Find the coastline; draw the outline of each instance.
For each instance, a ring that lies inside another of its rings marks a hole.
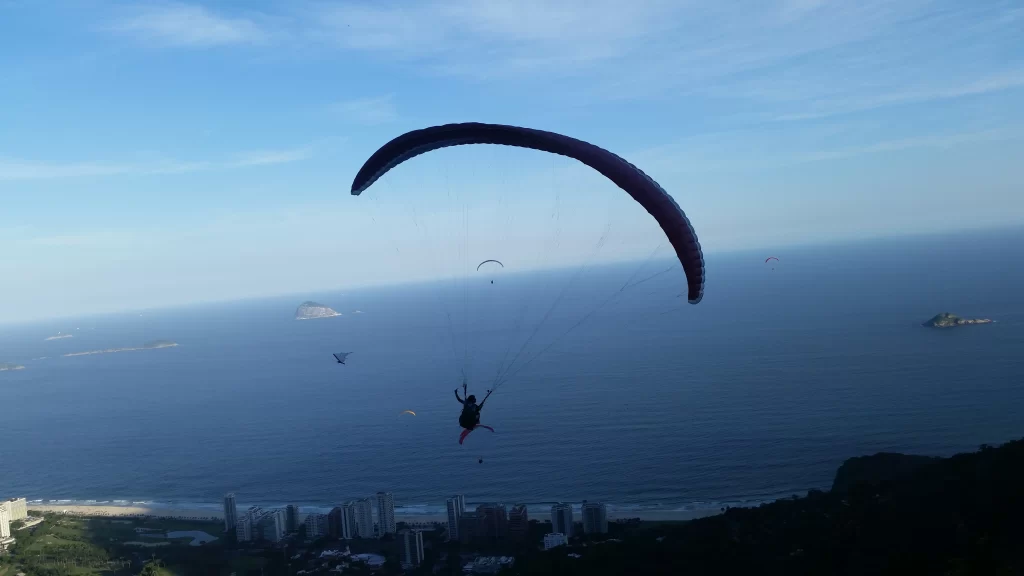
[[[223,511],[209,508],[163,507],[140,505],[37,504],[29,503],[27,507],[29,512],[54,513],[77,516],[122,518],[137,517],[167,518],[188,520],[218,522],[223,521]],[[709,509],[687,510],[617,510],[609,505],[608,520],[638,519],[647,522],[686,521],[720,514],[719,510]],[[395,512],[396,521],[412,524],[444,523],[448,520],[445,513],[410,513],[398,508]],[[534,518],[543,521],[549,519],[549,511],[541,507],[534,506],[530,513]],[[304,515],[321,509],[315,508],[300,507],[300,514]]]

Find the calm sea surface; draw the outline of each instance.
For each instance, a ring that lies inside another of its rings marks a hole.
[[[24,363],[26,370],[0,373],[0,494],[33,498],[216,505],[223,492],[235,491],[241,503],[329,505],[389,489],[406,511],[435,511],[451,493],[465,493],[470,501],[528,502],[603,500],[622,508],[681,509],[753,502],[829,486],[837,466],[848,457],[884,451],[945,455],[1024,436],[1024,234],[1018,231],[708,257],[707,297],[696,307],[677,297],[683,278],[663,262],[554,273],[499,276],[493,285],[485,280],[323,294],[0,327],[0,362]],[[497,432],[476,431],[459,447],[455,389],[465,371],[473,393],[481,394],[514,358],[512,377],[488,400],[483,420]],[[941,311],[994,318],[997,323],[943,331],[924,329],[919,323]],[[345,316],[300,322],[293,319],[295,307],[307,297],[332,306]],[[158,339],[174,340],[177,348],[65,357],[65,353],[134,346]],[[346,366],[334,363],[331,352],[352,351]],[[74,338],[43,341],[61,330]],[[767,254],[782,260],[764,265]]]

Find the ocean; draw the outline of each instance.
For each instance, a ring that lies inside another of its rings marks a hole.
[[[235,491],[240,504],[327,506],[389,490],[405,513],[436,513],[450,494],[464,493],[470,502],[542,503],[596,499],[622,510],[699,510],[760,502],[829,487],[837,467],[847,458],[882,451],[945,455],[1024,437],[1024,231],[1013,230],[708,256],[706,298],[695,307],[678,298],[682,275],[662,261],[500,277],[494,282],[424,284],[295,296],[0,327],[0,361],[26,365],[25,370],[0,372],[0,494],[37,500],[146,502],[155,505],[217,508],[224,492]],[[475,430],[461,447],[454,393],[465,372],[471,391],[481,396],[528,339],[514,375],[488,400],[482,420],[496,431]],[[993,324],[941,330],[923,328],[920,323],[942,311],[996,320]],[[295,307],[310,298],[344,313],[336,318],[295,321]],[[160,339],[176,341],[178,347],[69,357],[65,353],[135,346]],[[353,352],[344,366],[334,363],[332,352]],[[74,337],[46,341],[60,331]]]

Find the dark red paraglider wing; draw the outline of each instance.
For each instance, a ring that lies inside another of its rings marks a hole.
[[[462,123],[438,126],[412,131],[397,137],[380,148],[361,167],[352,184],[352,195],[359,195],[392,168],[418,155],[445,147],[474,144],[504,145],[531,149],[557,154],[575,159],[599,172],[626,192],[652,215],[659,224],[673,247],[686,275],[688,288],[688,301],[695,305],[702,299],[705,277],[704,260],[698,239],[687,217],[672,197],[658,184],[641,170],[615,154],[592,144],[556,133],[514,126],[479,123]]]
[[[462,445],[466,437],[474,430],[478,428],[483,428],[488,430],[494,432],[493,428],[489,426],[477,424],[474,428],[470,429],[464,429],[461,433],[459,439],[459,444]]]
[[[770,260],[774,260],[778,261],[779,259],[776,257],[768,257],[767,259],[766,257],[765,263],[766,263]]]

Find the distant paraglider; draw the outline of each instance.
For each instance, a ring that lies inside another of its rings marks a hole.
[[[414,416],[416,416],[416,414],[414,411],[410,410],[405,410],[400,413],[400,416],[406,414],[410,414]]]
[[[476,268],[477,272],[486,264],[490,263],[494,263],[498,264],[501,268],[505,268],[504,267],[503,263],[497,260],[493,259],[483,260]],[[494,284],[494,279],[490,280],[490,284]]]
[[[343,352],[339,353],[334,353],[333,355],[339,364],[345,364],[346,358],[352,353],[348,352]]]
[[[490,259],[480,262],[476,268],[477,271],[479,271],[481,267],[485,264],[490,263],[495,263],[501,266],[501,268],[505,268],[504,267],[503,263],[497,260],[493,259]]]
[[[777,257],[771,256],[765,259],[765,263],[767,263],[771,260],[779,261],[779,259]],[[774,272],[774,267],[772,269]]]

